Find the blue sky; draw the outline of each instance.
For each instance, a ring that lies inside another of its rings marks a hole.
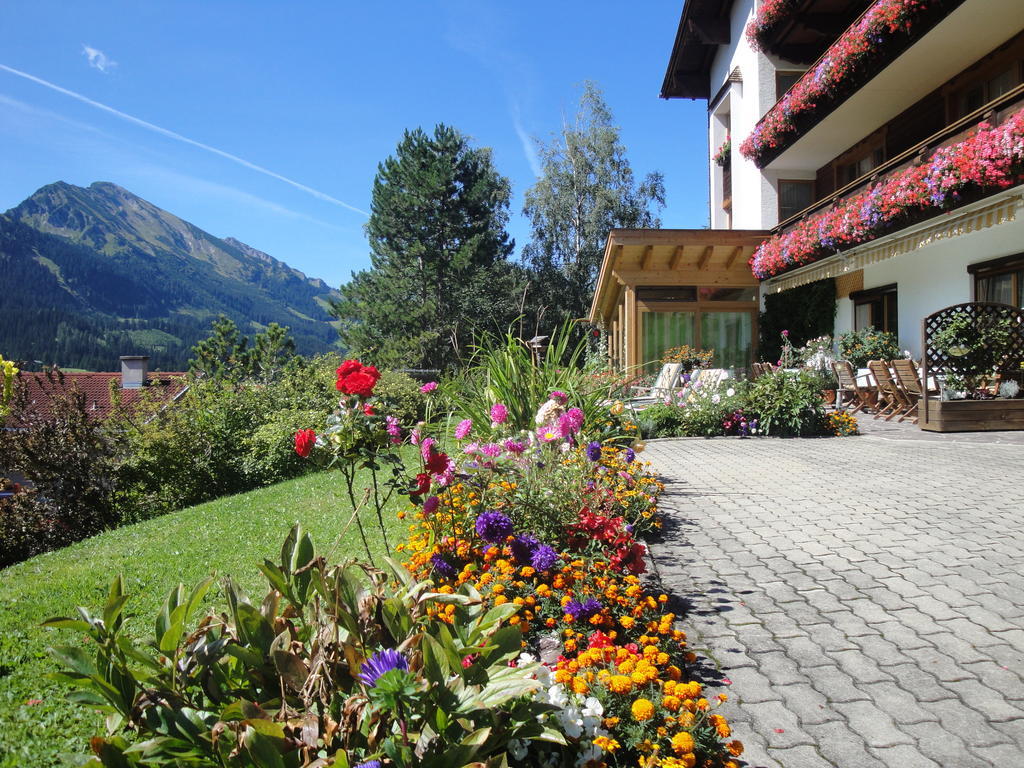
[[[0,210],[11,208],[42,185],[61,179],[82,186],[98,180],[114,182],[216,235],[235,237],[335,286],[370,264],[363,231],[376,165],[394,151],[404,129],[446,122],[472,137],[476,145],[493,147],[495,164],[513,185],[511,232],[520,250],[530,233],[521,211],[523,194],[535,180],[530,136],[547,140],[575,110],[581,81],[592,79],[603,88],[637,176],[656,169],[665,173],[668,203],[660,217],[666,227],[702,227],[707,221],[705,104],[657,98],[683,3],[656,0],[641,3],[426,0],[385,3],[182,0],[151,2],[112,0],[7,0],[0,12]]]

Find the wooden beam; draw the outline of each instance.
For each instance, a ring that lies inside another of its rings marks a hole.
[[[625,270],[615,273],[614,278],[627,288],[634,286],[660,286],[707,285],[755,286],[760,283],[749,270],[727,270],[720,268],[710,268],[700,271],[693,267],[689,267],[680,270],[654,269],[645,271],[637,270]]]
[[[643,255],[641,259],[641,269],[645,270],[649,268],[652,256],[653,250],[653,245],[647,245],[644,250]]]
[[[743,246],[737,246],[729,256],[726,262],[725,267],[726,270],[730,270],[743,251]]]
[[[729,18],[706,18],[690,18],[689,23],[689,29],[703,45],[727,45],[730,41]]]
[[[714,250],[714,245],[707,245],[704,250],[698,261],[697,266],[698,270],[705,270],[709,262]]]
[[[614,245],[639,246],[654,245],[686,246],[693,245],[758,245],[772,234],[768,230],[682,230],[618,229],[612,231],[609,236]]]
[[[675,249],[669,263],[669,269],[673,270],[677,269],[682,260],[684,252],[684,246],[678,244]]]

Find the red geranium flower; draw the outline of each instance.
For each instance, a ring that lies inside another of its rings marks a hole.
[[[415,495],[423,495],[429,492],[431,484],[431,478],[429,474],[425,473],[419,473],[416,477],[416,481],[417,485]]]
[[[449,457],[443,453],[432,453],[429,459],[426,463],[426,468],[431,474],[438,475],[443,474],[447,469],[449,461]]]
[[[297,454],[301,457],[305,458],[309,456],[316,441],[316,432],[312,429],[300,430],[295,434],[295,449]]]

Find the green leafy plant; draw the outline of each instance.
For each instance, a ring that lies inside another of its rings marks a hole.
[[[1012,347],[1013,336],[1011,323],[1008,317],[992,323],[977,322],[968,312],[959,311],[952,314],[938,331],[931,337],[930,344],[936,350],[947,356],[947,386],[951,388],[962,388],[972,394],[982,387],[995,369],[1003,364]]]
[[[841,358],[849,361],[854,368],[862,368],[867,366],[867,362],[871,360],[891,360],[902,356],[897,337],[894,333],[878,330],[871,327],[862,330],[846,332],[839,337],[839,350]]]
[[[776,436],[804,436],[820,434],[824,413],[824,407],[821,395],[821,379],[816,373],[806,370],[791,372],[780,369],[759,377],[750,384],[747,394],[748,409],[757,417],[760,431],[764,434]]]
[[[509,666],[520,653],[521,631],[501,624],[520,609],[513,603],[486,609],[478,592],[468,584],[451,594],[439,594],[392,562],[393,580],[379,570],[348,560],[333,566],[316,553],[312,541],[297,525],[286,538],[278,564],[267,559],[261,567],[269,585],[264,599],[251,602],[230,578],[223,582],[225,605],[193,623],[214,581],[210,577],[187,591],[181,584],[171,590],[153,622],[154,632],[147,642],[137,642],[125,631],[124,612],[129,597],[120,578],[115,579],[99,615],[80,607],[77,616],[49,619],[44,625],[84,633],[92,643],[54,648],[52,654],[64,670],[57,676],[77,689],[70,696],[82,705],[107,711],[107,735],[90,741],[94,757],[84,765],[97,767],[218,766],[297,768],[301,766],[351,766],[367,760],[386,759],[396,765],[441,768],[491,760],[500,765],[511,739],[542,739],[564,744],[564,738],[537,720],[554,707],[534,701],[536,664]],[[451,625],[438,618],[440,610],[453,605]]]
[[[398,419],[400,424],[410,426],[425,418],[427,401],[419,383],[409,375],[400,371],[386,370],[381,372],[381,377],[374,391],[374,396],[386,412]]]

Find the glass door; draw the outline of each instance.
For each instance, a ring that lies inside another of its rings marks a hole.
[[[642,360],[645,371],[652,372],[660,368],[662,357],[667,350],[682,345],[695,345],[696,311],[645,311],[641,313],[642,319]]]
[[[716,311],[701,313],[700,342],[702,348],[715,350],[715,367],[730,369],[745,369],[750,365],[752,352],[753,325],[751,311]]]

